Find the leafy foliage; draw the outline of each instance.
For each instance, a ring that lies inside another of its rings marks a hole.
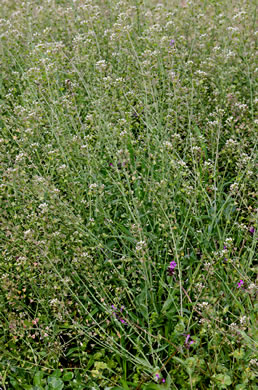
[[[0,113],[1,228],[0,347],[0,379],[2,389],[52,390],[57,389],[142,389],[254,389],[257,369],[256,348],[257,293],[255,256],[257,224],[256,195],[256,108],[255,85],[257,69],[255,54],[255,4],[247,1],[154,1],[48,0],[20,2],[3,0],[1,6],[0,34],[1,38]]]

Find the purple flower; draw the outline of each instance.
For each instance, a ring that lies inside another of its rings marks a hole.
[[[243,286],[244,283],[243,280],[240,280],[237,285],[237,288],[241,288],[239,287]]]
[[[112,315],[118,319],[122,324],[127,325],[126,321],[123,318],[119,317],[117,313],[118,309],[113,303],[111,306],[114,311],[113,310]],[[124,307],[123,305],[120,309],[121,314],[124,309]]]
[[[158,374],[155,374],[155,378],[158,383],[165,383],[165,379],[163,377],[161,380],[160,374],[156,373]]]
[[[114,311],[112,314],[114,317],[117,317],[116,310],[117,312],[117,306],[116,308],[114,304],[111,305],[111,306]]]
[[[249,232],[252,234],[254,234],[255,230],[256,229],[252,226],[251,228],[250,226]]]
[[[177,265],[178,264],[174,261],[172,261],[167,269],[167,272],[169,276],[172,276],[174,274],[174,270]]]
[[[194,342],[193,340],[189,341],[190,337],[190,334],[188,334],[186,335],[185,344],[185,345],[188,350],[189,348]]]
[[[172,38],[169,44],[170,46],[174,46],[175,42],[174,38],[173,40]]]

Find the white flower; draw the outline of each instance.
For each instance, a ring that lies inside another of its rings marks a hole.
[[[43,209],[48,207],[47,203],[43,203],[39,205],[39,208]]]
[[[93,183],[88,186],[90,187],[88,188],[93,189],[98,187],[98,184],[94,183]]]
[[[167,141],[166,140],[163,144],[166,148],[171,149],[172,149],[173,146],[171,142]]]
[[[146,242],[144,241],[139,241],[136,245],[136,251],[141,251],[142,249],[146,247]]]
[[[107,67],[106,61],[105,60],[101,60],[97,62],[96,65],[97,70],[102,71],[106,69]]]

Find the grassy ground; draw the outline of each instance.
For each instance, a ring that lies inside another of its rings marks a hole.
[[[257,307],[255,301],[257,291],[255,257],[256,215],[255,180],[256,176],[255,87],[257,65],[255,61],[256,15],[255,1],[235,0],[158,1],[150,0],[1,0],[0,11],[1,62],[0,91],[1,230],[0,343],[0,380],[2,389],[48,390],[73,389],[157,389],[254,389],[257,369],[255,323]]]

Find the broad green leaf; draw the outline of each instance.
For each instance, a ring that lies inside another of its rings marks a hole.
[[[216,382],[222,389],[226,388],[231,385],[232,381],[229,375],[223,374],[219,374],[215,376],[214,377],[214,378]]]
[[[62,378],[63,381],[69,381],[73,378],[73,374],[71,371],[69,372],[64,373],[63,377]]]
[[[52,377],[48,377],[48,380],[49,390],[62,390],[64,386],[64,384],[62,380],[60,378],[51,376]]]
[[[38,371],[34,376],[33,380],[33,384],[36,385],[40,385],[42,384],[42,380],[44,376],[44,372],[40,371]]]
[[[62,373],[60,369],[58,369],[54,371],[51,375],[51,376],[59,378],[62,376]]]

